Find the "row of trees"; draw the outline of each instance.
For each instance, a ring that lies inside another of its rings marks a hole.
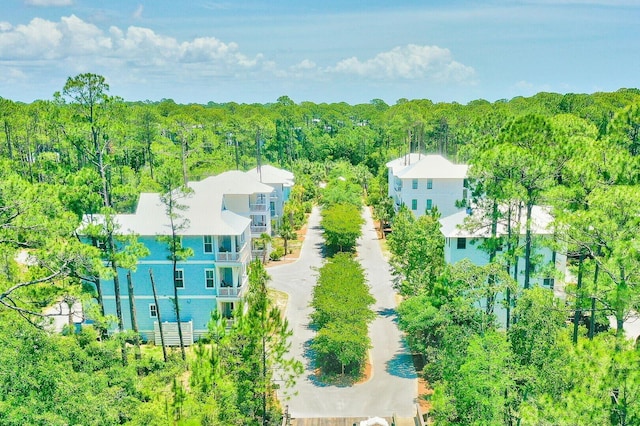
[[[375,301],[369,291],[363,269],[354,257],[357,239],[362,233],[361,228],[363,221],[360,211],[362,207],[362,188],[354,182],[356,177],[351,169],[339,166],[331,169],[329,181],[322,191],[321,200],[323,207],[321,224],[324,230],[326,252],[332,255],[320,269],[316,286],[314,287],[311,305],[314,309],[311,318],[317,333],[311,345],[317,365],[327,377],[339,375],[357,379],[363,373],[368,351],[371,345],[368,333],[368,325],[375,316],[370,307]]]
[[[15,170],[30,182],[55,182],[74,187],[76,212],[96,210],[106,202],[120,212],[133,209],[138,191],[154,189],[155,171],[169,158],[179,158],[183,179],[199,179],[211,174],[234,168],[246,169],[256,165],[259,154],[263,161],[290,168],[300,160],[319,162],[344,160],[354,165],[363,164],[375,174],[387,160],[410,150],[442,153],[464,161],[470,158],[477,140],[485,135],[495,135],[511,118],[531,113],[547,117],[568,113],[591,124],[599,137],[604,135],[614,114],[625,106],[637,101],[640,95],[636,89],[589,95],[565,95],[542,93],[530,98],[520,98],[492,103],[480,100],[464,105],[402,99],[390,106],[377,99],[363,105],[296,103],[285,96],[268,105],[209,104],[205,105],[179,105],[170,100],[155,102],[125,102],[119,97],[110,95],[106,78],[93,74],[82,74],[69,79],[61,91],[50,100],[42,100],[27,105],[0,98],[0,155],[13,162]]]
[[[313,326],[318,330],[311,347],[315,354],[316,365],[329,377],[338,374],[357,378],[362,374],[371,343],[367,333],[369,324],[375,316],[370,307],[375,301],[369,292],[363,269],[350,253],[341,252],[334,255],[320,268],[317,284],[314,288],[311,305],[314,310],[311,316]]]

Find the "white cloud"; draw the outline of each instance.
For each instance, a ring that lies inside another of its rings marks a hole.
[[[0,73],[0,82],[7,83],[22,83],[27,80],[27,76],[24,72],[17,68],[9,67],[11,68],[4,68]]]
[[[141,3],[132,14],[133,18],[138,19],[140,19],[144,10],[144,7]]]
[[[297,64],[292,67],[292,69],[297,70],[308,70],[315,69],[316,67],[316,63],[308,59],[304,59],[304,60]]]
[[[25,4],[35,6],[68,6],[73,4],[73,0],[25,0]]]
[[[106,32],[95,25],[84,21],[72,14],[56,22],[35,18],[26,25],[12,26],[8,23],[0,23],[0,62],[11,60],[33,61],[52,60],[64,60],[72,62],[75,68],[90,68],[96,64],[133,68],[166,67],[168,72],[178,72],[180,67],[199,63],[207,74],[232,74],[238,71],[246,71],[260,66],[263,61],[262,55],[250,57],[241,53],[236,43],[226,43],[212,37],[201,37],[181,42],[172,37],[161,35],[148,28],[131,26],[124,30],[113,26]]]
[[[425,46],[410,44],[402,47],[396,47],[389,51],[380,53],[368,60],[361,60],[356,57],[352,57],[338,62],[335,66],[327,68],[327,71],[336,73],[347,74],[376,79],[404,79],[408,80],[431,79],[440,82],[472,82],[476,71],[471,67],[455,61],[449,49],[433,46]]]

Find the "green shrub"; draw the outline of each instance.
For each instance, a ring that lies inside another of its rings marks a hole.
[[[270,259],[274,261],[277,261],[281,259],[284,255],[284,248],[282,247],[276,247],[270,254]]]

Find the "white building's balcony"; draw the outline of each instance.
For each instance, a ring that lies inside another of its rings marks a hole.
[[[266,233],[267,231],[267,226],[265,225],[252,225],[250,226],[251,230],[251,233],[255,234],[259,234]]]
[[[254,249],[252,250],[251,251],[252,259],[263,259],[265,249]]]
[[[265,202],[257,202],[259,203],[254,203],[250,204],[250,208],[251,212],[265,212],[267,211],[269,207],[267,203]]]

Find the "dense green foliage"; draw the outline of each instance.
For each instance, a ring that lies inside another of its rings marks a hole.
[[[229,330],[226,326],[226,322],[217,312],[213,313],[206,342],[196,345],[191,380],[193,402],[197,407],[193,412],[193,419],[200,419],[201,424],[229,425],[280,424],[281,407],[275,397],[274,380],[278,380],[284,391],[292,385],[303,370],[301,363],[287,357],[291,332],[287,321],[282,319],[281,311],[268,299],[267,284],[269,278],[261,262],[257,260],[251,263],[249,276],[250,286],[247,297],[248,313],[236,315],[233,325]],[[236,312],[243,313],[242,305]]]
[[[393,232],[388,239],[388,246],[391,253],[390,264],[395,276],[395,286],[402,295],[418,295],[432,285],[432,280],[442,273],[444,266],[444,239],[440,231],[439,215],[435,208],[430,214],[424,215],[416,219],[406,207],[402,207],[394,218]]]
[[[181,371],[180,365],[173,359],[165,365],[156,355],[145,355],[143,360],[132,362],[126,367],[121,366],[120,347],[118,340],[99,342],[96,334],[90,328],[77,335],[61,336],[57,335],[51,336],[21,321],[14,321],[3,314],[3,326],[0,330],[0,423],[9,426],[35,425],[50,426],[75,424],[98,425],[140,424],[168,424],[170,417],[166,409],[173,401],[167,387],[172,377]]]
[[[355,249],[356,241],[361,234],[361,228],[363,221],[358,208],[350,204],[335,204],[322,210],[322,226],[324,230],[325,243],[328,250],[332,252],[347,252]]]
[[[549,112],[547,103],[538,110],[528,108],[521,114],[508,114],[490,128],[476,127],[468,145],[461,150],[471,163],[470,182],[474,201],[474,216],[467,225],[472,230],[484,229],[487,236],[478,247],[488,254],[489,263],[481,268],[466,261],[433,270],[443,261],[437,251],[410,250],[414,243],[417,248],[431,243],[427,236],[406,231],[411,218],[400,212],[395,219],[399,233],[389,238],[392,265],[407,298],[399,308],[400,325],[408,334],[409,345],[426,360],[424,375],[434,387],[432,415],[437,424],[628,424],[636,421],[640,408],[637,400],[629,397],[634,388],[633,363],[639,352],[624,337],[623,322],[640,309],[640,258],[637,254],[640,196],[640,172],[636,147],[639,122],[636,104],[621,104],[599,122],[574,110]],[[577,282],[566,284],[567,300],[556,299],[551,291],[532,287],[532,278],[561,277],[554,269],[554,263],[543,264],[535,249],[543,244],[569,257],[569,268]],[[547,205],[554,217],[554,235],[534,237],[533,207]],[[506,295],[506,330],[499,327],[493,314],[497,294]],[[607,315],[615,319],[616,333],[608,332],[601,319]],[[592,405],[587,402],[591,393],[595,396]],[[520,279],[524,288],[514,285]]]
[[[368,333],[368,323],[374,319],[374,314],[370,307],[375,301],[369,291],[362,267],[349,253],[337,253],[320,268],[317,284],[314,288],[311,305],[315,311],[311,315],[317,334],[311,346],[316,354],[316,362],[325,375],[348,374],[356,377],[361,374],[370,344]]]
[[[401,99],[393,106],[376,99],[363,105],[296,103],[285,96],[270,104],[235,104],[179,105],[172,101],[126,103],[111,94],[104,78],[90,73],[71,77],[53,98],[27,104],[0,99],[0,424],[193,424],[253,424],[264,414],[274,423],[278,410],[260,355],[270,353],[267,363],[283,360],[285,327],[263,303],[227,332],[219,319],[212,321],[211,346],[199,346],[190,377],[174,354],[165,365],[157,352],[143,347],[140,361],[130,357],[123,339],[102,335],[106,325],[123,319],[100,316],[101,286],[118,284],[113,268],[131,268],[144,250],[134,240],[118,241],[108,215],[133,211],[140,191],[163,191],[167,171],[172,171],[170,188],[230,169],[247,170],[259,161],[294,170],[297,183],[285,212],[297,229],[315,199],[328,206],[343,203],[360,208],[362,194],[376,207],[376,217],[386,223],[393,214],[386,195],[385,162],[409,151],[438,152],[472,165],[477,193],[504,205],[551,204],[562,233],[555,238],[573,254],[583,253],[583,283],[568,288],[572,311],[615,315],[618,325],[638,308],[640,262],[637,253],[640,93],[636,88],[592,95],[543,93],[490,103],[481,99],[465,105]],[[525,309],[551,309],[540,295],[527,307],[527,295],[517,294],[516,315],[532,318],[518,323],[507,334],[494,330],[491,310],[478,308],[477,300],[511,285],[493,266],[473,274],[488,278],[489,284],[474,281],[462,268],[445,268],[437,259],[434,219],[423,219],[412,225],[429,250],[408,243],[394,256],[401,290],[410,297],[401,308],[401,320],[415,349],[425,354],[431,379],[437,385],[436,416],[441,422],[464,423],[475,414],[481,425],[516,417],[526,424],[637,424],[637,352],[605,332],[569,345],[563,321],[553,315],[534,315]],[[57,302],[92,299],[98,300],[97,312],[89,312],[99,331],[65,336],[41,332],[43,309]],[[349,324],[325,327],[321,338],[336,344],[343,364],[362,353],[368,345]],[[75,233],[84,214],[105,213],[106,222],[89,235],[102,250],[80,243]],[[495,263],[504,269],[524,255],[531,274],[539,273],[531,251],[504,240],[506,251]],[[545,327],[547,335],[532,348],[526,341],[536,327]],[[552,368],[540,364],[544,356],[563,360]],[[481,357],[491,348],[491,360]],[[322,192],[320,182],[330,182]]]

